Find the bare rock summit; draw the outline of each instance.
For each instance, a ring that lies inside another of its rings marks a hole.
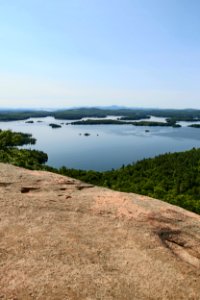
[[[110,300],[115,299],[126,300],[153,299],[195,300],[200,299],[200,216],[158,200],[135,194],[121,193],[83,183],[74,179],[43,171],[32,171],[5,164],[0,164],[0,299],[50,299],[90,300],[97,299]]]

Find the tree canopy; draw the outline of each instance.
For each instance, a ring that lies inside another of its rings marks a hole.
[[[137,193],[160,199],[198,213],[200,213],[200,149],[194,149],[193,150],[176,153],[169,153],[152,158],[142,160],[135,163],[124,166],[119,169],[105,172],[87,171],[71,169],[68,169],[64,167],[59,170],[61,174],[71,176],[86,182],[120,191]]]
[[[20,149],[16,147],[30,144],[31,145],[36,143],[36,139],[31,136],[33,135],[19,132],[13,132],[10,130],[6,130],[4,131],[0,130],[0,161],[3,162],[14,164],[20,166],[30,168],[41,168],[41,165],[47,162],[48,158],[47,154],[41,151],[26,149]]]

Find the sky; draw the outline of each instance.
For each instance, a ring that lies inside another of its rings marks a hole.
[[[33,107],[38,108],[64,108],[80,106],[104,106],[115,105],[133,107],[182,108],[200,108],[200,0],[27,0],[0,0],[0,108],[8,107],[13,108]]]

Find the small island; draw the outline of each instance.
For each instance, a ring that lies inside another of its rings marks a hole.
[[[190,124],[192,125],[188,125],[188,127],[196,128],[200,128],[200,124]]]
[[[86,120],[76,121],[71,123],[71,125],[120,125],[127,124],[125,125],[129,124],[128,122],[118,121],[120,120],[104,119],[97,119],[99,120],[93,119],[88,119]]]
[[[61,125],[53,123],[50,123],[49,126],[53,128],[54,129],[63,127]]]
[[[25,121],[25,123],[29,123],[30,124],[34,123],[34,121],[30,120],[29,121]]]
[[[175,124],[171,127],[176,128],[178,128],[183,127],[179,124]]]

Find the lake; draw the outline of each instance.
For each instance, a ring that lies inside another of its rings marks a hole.
[[[10,129],[14,131],[19,131],[32,134],[37,140],[36,145],[24,147],[26,148],[41,150],[48,154],[48,165],[58,167],[65,166],[71,168],[102,171],[117,168],[148,157],[153,157],[159,154],[170,152],[189,150],[194,147],[200,147],[200,129],[186,127],[191,123],[183,122],[178,122],[184,126],[180,128],[162,127],[138,127],[130,125],[88,125],[74,126],[65,124],[73,121],[65,120],[56,120],[50,116],[46,118],[32,118],[34,124],[29,124],[24,121],[0,122],[0,129]],[[64,123],[61,128],[53,129],[47,124],[54,123],[59,124]],[[161,118],[152,117],[151,120],[162,121]],[[85,136],[84,133],[89,133],[89,136]]]

